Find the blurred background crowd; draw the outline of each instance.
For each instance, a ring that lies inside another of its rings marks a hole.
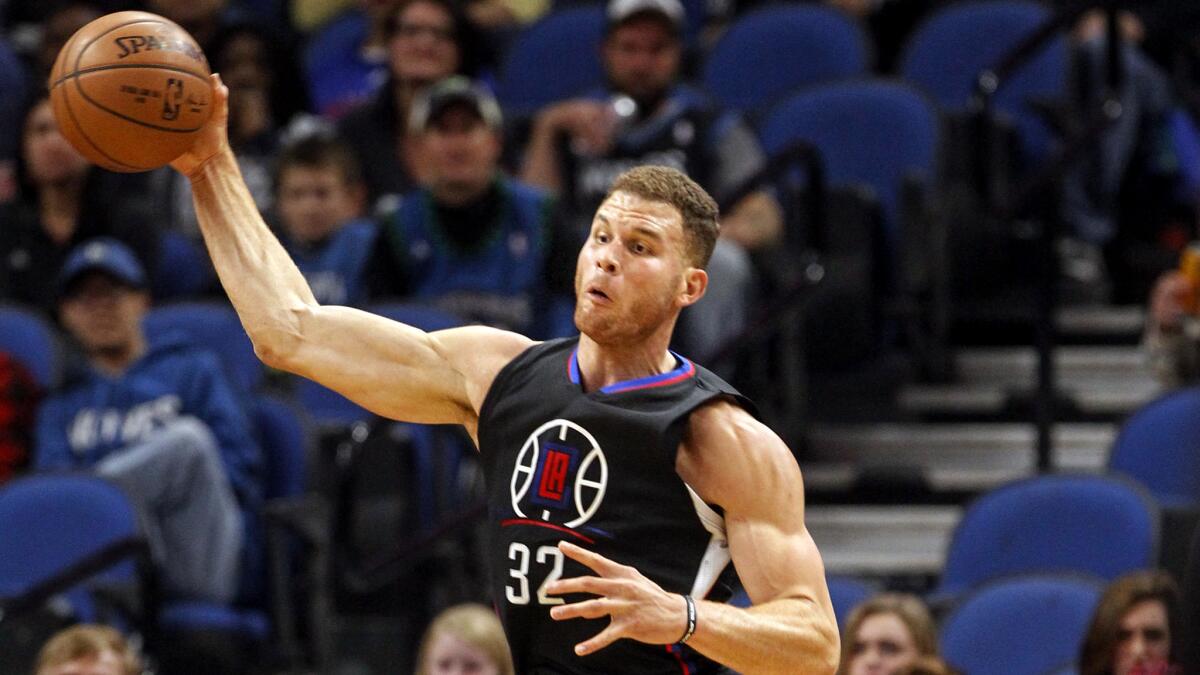
[[[132,175],[94,168],[58,133],[45,81],[59,49],[79,27],[108,12],[141,8],[173,19],[193,35],[230,90],[229,138],[255,200],[322,303],[352,305],[429,330],[482,322],[542,339],[572,335],[574,257],[613,178],[631,166],[662,163],[688,172],[720,202],[723,220],[707,297],[682,315],[673,348],[719,372],[760,404],[765,419],[792,445],[806,478],[808,525],[823,553],[842,629],[844,673],[1200,673],[1199,631],[1200,370],[1200,8],[1196,3],[1002,0],[143,0],[0,0],[0,672],[63,673],[86,661],[107,673],[278,673],[511,672],[496,625],[469,603],[490,604],[481,562],[482,487],[472,448],[462,430],[383,421],[317,384],[262,367],[224,296],[204,249],[187,182],[168,168]]]

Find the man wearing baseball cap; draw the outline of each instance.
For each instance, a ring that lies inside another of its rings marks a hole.
[[[407,297],[437,305],[465,319],[538,337],[553,337],[572,331],[571,309],[573,258],[580,240],[571,236],[547,192],[510,178],[499,167],[502,146],[500,109],[492,93],[458,75],[437,83],[414,101],[409,130],[424,160],[423,187],[405,195],[398,210],[383,223],[372,266],[373,296]]]
[[[678,0],[611,0],[607,7],[607,27],[600,49],[608,85],[573,100],[552,104],[535,115],[521,177],[560,196],[577,224],[585,230],[617,174],[639,165],[664,165],[683,171],[722,203],[765,167],[765,156],[753,132],[738,116],[724,112],[702,92],[679,81],[683,49],[684,9]],[[721,236],[708,269],[715,290],[680,316],[681,348],[697,359],[705,358],[744,327],[747,297],[751,293],[752,273],[746,252],[777,242],[782,230],[781,208],[769,192],[758,190],[740,199],[730,207],[722,206]]]
[[[138,509],[168,598],[230,603],[239,588],[245,533],[244,519],[259,506],[260,452],[250,435],[248,421],[215,356],[188,345],[181,335],[149,343],[140,325],[150,306],[146,272],[128,247],[114,239],[101,238],[84,242],[69,254],[58,277],[58,310],[62,324],[87,361],[64,379],[63,386],[46,399],[38,415],[33,463],[36,470],[88,470],[119,485]]]

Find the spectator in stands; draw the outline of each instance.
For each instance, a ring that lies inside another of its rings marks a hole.
[[[81,241],[103,235],[116,237],[131,247],[142,261],[151,261],[158,242],[150,209],[144,194],[133,189],[138,180],[96,168],[74,149],[60,133],[47,96],[43,93],[26,112],[22,125],[21,151],[18,171],[21,187],[17,201],[0,207],[0,300],[15,301],[53,313],[52,294],[48,293],[68,252]]]
[[[1084,640],[1079,661],[1079,675],[1134,675],[1165,674],[1172,665],[1178,663],[1177,653],[1181,646],[1175,638],[1178,634],[1180,593],[1174,580],[1165,571],[1147,570],[1128,574],[1111,583],[1106,589],[1096,609]]]
[[[80,624],[63,630],[53,636],[42,648],[37,659],[34,675],[142,675],[143,667],[140,657],[119,632],[108,626]]]
[[[148,345],[140,324],[150,305],[145,272],[129,249],[113,239],[95,239],[83,244],[68,257],[58,281],[60,318],[69,335],[78,343],[88,363],[64,379],[65,385],[47,398],[37,417],[34,465],[37,470],[90,470],[117,483],[138,507],[160,572],[165,593],[172,598],[224,602],[233,600],[238,589],[242,555],[254,549],[244,547],[245,519],[256,513],[260,501],[260,452],[252,440],[246,415],[215,356],[170,338]]]
[[[18,151],[20,118],[28,84],[25,71],[15,52],[11,49],[8,42],[0,34],[0,205],[13,201],[17,194],[16,163]]]
[[[854,608],[849,617],[842,641],[842,655],[839,670],[840,675],[891,675],[905,668],[914,666],[921,657],[938,657],[936,626],[927,608],[919,598],[908,594],[882,593],[871,598]]]
[[[389,21],[393,4],[390,0],[356,0],[350,7],[317,31],[310,39],[304,54],[305,78],[316,113],[335,119],[339,118],[352,108],[363,103],[377,91],[388,78],[388,65]]]
[[[1200,524],[1193,532],[1188,555],[1187,565],[1183,575],[1183,615],[1181,623],[1184,633],[1179,639],[1183,645],[1182,665],[1185,675],[1194,675],[1200,672]]]
[[[916,661],[895,671],[894,675],[958,675],[957,671],[951,668],[940,659],[935,657],[928,656],[918,657]]]
[[[49,4],[41,24],[42,30],[41,39],[33,56],[32,68],[34,77],[38,82],[45,82],[61,49],[72,35],[86,24],[111,10],[107,9],[97,0],[62,0]]]
[[[1200,380],[1200,319],[1189,309],[1200,297],[1200,288],[1195,288],[1192,281],[1180,271],[1174,270],[1161,275],[1151,293],[1143,341],[1152,369],[1157,377],[1166,387],[1173,388],[1193,384]]]
[[[433,86],[416,101],[410,118],[412,137],[427,157],[427,185],[405,196],[398,211],[384,222],[373,265],[374,295],[409,297],[436,304],[460,317],[540,337],[562,335],[572,310],[573,258],[580,242],[556,214],[549,194],[504,175],[497,167],[502,147],[500,108],[492,95],[463,77],[451,77]]]
[[[476,30],[456,4],[450,0],[402,0],[392,12],[387,23],[389,80],[372,99],[349,113],[340,120],[339,132],[354,150],[363,168],[372,213],[384,212],[393,207],[398,196],[414,188],[423,178],[423,161],[408,134],[411,106],[416,97],[429,86],[453,74],[474,76],[478,68],[481,41]]]
[[[9,480],[19,473],[27,464],[35,412],[40,393],[27,369],[5,352],[0,351],[0,485]]]
[[[753,131],[736,116],[722,113],[704,94],[680,81],[684,9],[678,0],[611,0],[608,6],[608,27],[600,50],[609,86],[576,99],[550,105],[536,115],[521,175],[528,182],[560,195],[582,232],[588,229],[591,217],[618,173],[640,164],[668,165],[688,173],[722,204],[721,237],[708,270],[713,281],[708,295],[680,316],[680,333],[690,355],[702,360],[743,328],[752,273],[745,251],[770,247],[781,238],[782,217],[779,205],[767,190],[755,190],[729,207],[723,204],[765,167],[765,157]]]
[[[240,169],[260,211],[270,208],[272,195],[271,176],[279,149],[281,133],[292,119],[307,108],[307,100],[300,86],[300,72],[289,43],[285,36],[262,24],[243,21],[229,21],[217,29],[206,52],[215,71],[219,71],[229,91],[229,140],[237,152]],[[200,238],[189,183],[167,166],[150,175],[155,202],[161,214],[157,221],[161,227],[179,232],[196,241]]]
[[[514,668],[503,628],[494,610],[484,605],[470,603],[450,607],[439,614],[430,625],[423,638],[419,649],[417,675],[451,675],[461,673],[471,673],[477,675],[514,675]]]
[[[285,148],[278,161],[276,188],[276,212],[280,227],[281,241],[307,280],[317,300],[323,304],[360,306],[367,299],[367,266],[377,234],[377,224],[362,217],[365,204],[365,189],[357,159],[344,144],[332,137],[315,135],[297,141]]]

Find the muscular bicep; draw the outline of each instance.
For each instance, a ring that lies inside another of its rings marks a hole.
[[[804,488],[801,473],[789,449],[775,434],[744,411],[723,403],[694,415],[686,456],[691,477],[688,481],[706,500],[721,505],[725,512],[726,532],[734,565],[751,600],[756,604],[787,598],[809,601],[832,618],[832,608],[824,578],[824,569],[821,557],[804,523]]]
[[[288,357],[288,369],[327,386],[376,414],[404,421],[437,424],[463,424],[472,430],[487,389],[501,367],[533,342],[523,336],[480,326],[465,327],[428,333],[413,327],[356,309],[334,306],[313,307],[295,322],[299,333],[296,352]]]

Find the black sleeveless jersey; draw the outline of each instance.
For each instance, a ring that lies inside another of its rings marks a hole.
[[[591,393],[583,392],[576,359],[578,337],[545,342],[528,349],[499,371],[479,413],[478,440],[487,483],[489,510],[489,566],[493,595],[511,647],[518,674],[717,673],[723,668],[683,645],[650,645],[623,638],[591,655],[576,657],[573,646],[603,631],[610,619],[553,621],[548,612],[555,604],[585,600],[589,595],[550,596],[543,587],[554,579],[590,575],[594,572],[562,555],[555,546],[564,539],[622,564],[630,565],[668,591],[719,601],[728,600],[728,589],[715,583],[729,561],[722,519],[713,508],[703,503],[675,472],[675,458],[691,411],[717,397],[728,397],[750,408],[749,402],[718,377],[678,356],[675,371],[612,385]]]

